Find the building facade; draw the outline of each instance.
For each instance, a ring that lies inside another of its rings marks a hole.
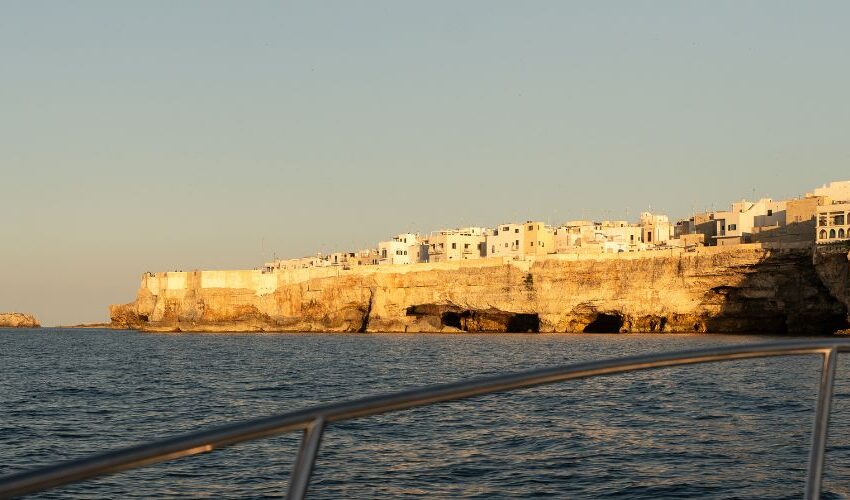
[[[843,241],[850,239],[850,201],[834,201],[833,203],[817,207],[817,237],[816,242],[819,244]]]
[[[422,252],[420,246],[420,238],[417,234],[409,233],[402,233],[392,238],[391,240],[379,242],[378,247],[378,253],[380,254],[379,265],[398,265],[409,264],[427,261],[427,253],[422,261]]]
[[[716,212],[712,214],[715,225],[714,234],[715,245],[721,246],[734,245],[753,242],[753,234],[768,231],[777,231],[786,224],[786,202],[763,198],[756,202],[742,201],[733,203],[729,211]]]
[[[517,224],[510,223],[500,225],[493,229],[491,233],[486,236],[486,257],[504,257],[518,259],[524,256],[523,250],[525,246],[525,232],[522,224]]]
[[[525,243],[523,253],[527,256],[538,256],[552,253],[556,253],[553,228],[542,222],[536,221],[527,221],[523,226]]]
[[[829,200],[843,202],[850,201],[850,181],[835,181],[815,189],[812,193],[807,193],[806,197],[810,197],[819,196],[827,198]]]
[[[445,262],[459,260],[479,259],[486,255],[486,239],[489,232],[486,228],[470,227],[460,229],[439,231],[432,233],[428,239],[428,253],[430,262]]]
[[[541,221],[502,224],[492,230],[476,227],[436,231],[425,238],[413,233],[402,233],[389,240],[378,243],[377,248],[353,252],[340,252],[294,259],[275,260],[264,264],[264,271],[333,266],[394,265],[476,259],[487,257],[521,259],[559,253],[587,254],[651,250],[660,247],[690,247],[704,245],[734,245],[748,243],[816,242],[820,244],[850,240],[850,181],[836,181],[815,189],[802,198],[782,201],[765,198],[752,202],[744,200],[732,203],[729,210],[700,213],[672,224],[666,215],[642,212],[638,224],[620,220],[596,222],[584,220],[570,221],[554,229]]]
[[[673,234],[673,225],[669,222],[669,218],[665,215],[653,214],[649,212],[644,212],[640,214],[640,224],[641,228],[642,242],[648,245],[659,245],[664,244],[672,238]]]

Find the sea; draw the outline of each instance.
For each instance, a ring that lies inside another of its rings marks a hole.
[[[649,499],[662,498],[800,498],[803,492],[821,358],[812,355],[707,364],[592,378],[408,410],[329,426],[324,436],[309,491],[310,498],[523,498],[532,497]],[[105,330],[45,329],[0,331],[0,475],[251,418],[289,412],[314,405],[483,376],[630,355],[771,340],[763,336],[679,335],[462,334],[160,334]],[[125,472],[37,494],[33,498],[283,498],[301,435],[292,433]],[[823,498],[850,498],[850,366],[840,357],[826,461]]]

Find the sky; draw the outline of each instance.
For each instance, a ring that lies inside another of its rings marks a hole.
[[[272,258],[367,248],[397,233],[535,219],[555,224],[571,219],[635,218],[644,209],[680,217],[745,198],[798,196],[831,180],[850,179],[850,29],[850,2],[715,1],[707,2],[516,1],[220,2],[215,1],[69,2],[0,0],[0,311],[32,312],[46,325],[108,321],[108,304],[133,301],[143,271],[253,268]]]

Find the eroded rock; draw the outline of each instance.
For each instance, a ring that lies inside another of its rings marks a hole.
[[[322,270],[294,273],[236,275],[232,282],[263,282],[262,287],[206,285],[201,272],[174,277],[164,273],[148,276],[135,302],[110,308],[114,324],[143,330],[216,331],[443,332],[583,332],[662,333],[711,332],[785,334],[827,334],[848,326],[848,306],[850,302],[850,275],[846,253],[827,258],[813,258],[812,251],[796,249],[776,251],[747,247],[694,253],[629,255],[592,259],[547,259],[532,263],[503,263],[498,260],[338,271],[333,276]]]
[[[6,313],[0,313],[0,328],[39,328],[40,324],[36,318],[30,314],[15,312],[10,312]]]

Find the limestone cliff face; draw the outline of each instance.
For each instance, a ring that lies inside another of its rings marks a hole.
[[[39,322],[33,315],[21,313],[12,312],[10,313],[0,313],[0,328],[39,328],[40,326]]]
[[[819,277],[834,298],[843,304],[850,312],[850,242],[824,246],[820,246],[814,256],[813,261]]]
[[[825,334],[847,326],[850,285],[847,255],[817,262],[810,250],[771,251],[758,248],[742,248],[734,250],[707,249],[698,253],[626,255],[592,259],[551,258],[534,262],[466,261],[462,263],[383,267],[347,271],[303,272],[300,276],[250,271],[224,276],[223,272],[163,273],[146,277],[134,303],[110,307],[114,326],[155,331],[254,331],[403,332],[463,331],[616,332],[711,332]]]

